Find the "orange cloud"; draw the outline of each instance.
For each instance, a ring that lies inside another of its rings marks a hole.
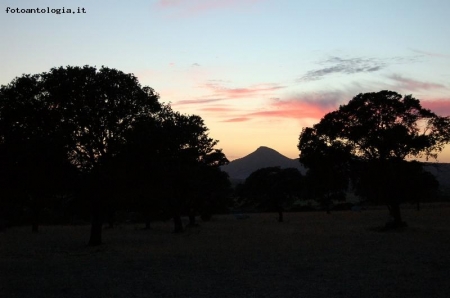
[[[208,108],[203,108],[199,110],[210,112],[232,112],[236,111],[236,109],[227,107],[206,107]]]

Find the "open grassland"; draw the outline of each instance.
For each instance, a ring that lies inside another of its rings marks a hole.
[[[103,232],[104,245],[97,247],[86,247],[89,226],[43,226],[39,234],[32,234],[29,227],[12,228],[0,233],[0,297],[179,297],[446,297],[450,297],[450,209],[447,205],[420,210],[403,210],[403,216],[410,226],[402,231],[378,232],[373,228],[386,222],[388,212],[384,209],[359,212],[309,213],[286,213],[286,223],[276,223],[276,214],[251,214],[249,219],[237,220],[233,215],[217,216],[212,222],[202,223],[200,227],[187,229],[184,234],[171,234],[172,222],[154,223],[152,231],[141,230],[139,225],[123,225]]]

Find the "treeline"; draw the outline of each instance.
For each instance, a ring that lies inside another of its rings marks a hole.
[[[417,99],[390,91],[360,94],[334,112],[326,114],[317,125],[303,128],[299,138],[300,161],[308,170],[304,176],[296,169],[265,168],[255,171],[232,194],[228,176],[219,167],[229,162],[222,150],[216,148],[218,141],[209,137],[208,130],[200,116],[185,115],[175,111],[169,105],[159,102],[159,96],[151,87],[142,87],[134,75],[104,67],[67,67],[54,68],[42,74],[19,76],[0,90],[0,226],[29,223],[37,233],[40,223],[73,223],[79,220],[91,220],[90,245],[102,244],[102,227],[105,222],[113,227],[117,212],[139,214],[149,229],[152,220],[173,218],[175,233],[184,229],[180,216],[189,216],[191,226],[196,226],[195,217],[199,215],[208,221],[214,213],[226,212],[234,204],[243,207],[253,206],[255,210],[278,212],[278,221],[283,222],[283,213],[299,200],[315,199],[328,211],[332,202],[344,200],[346,191],[351,188],[364,200],[387,205],[393,219],[391,227],[404,227],[400,212],[400,204],[404,202],[418,202],[435,194],[438,186],[436,179],[422,168],[421,164],[409,159],[417,157],[434,158],[450,140],[450,117],[441,117],[422,107]]]
[[[215,147],[218,141],[208,137],[208,130],[201,118],[195,115],[184,115],[172,110],[171,106],[158,102],[159,96],[151,87],[142,87],[134,75],[104,67],[98,69],[89,66],[79,67],[52,68],[49,72],[19,77],[0,89],[0,212],[4,223],[19,224],[30,222],[37,233],[43,215],[46,220],[62,223],[68,223],[78,219],[90,218],[92,225],[89,245],[99,245],[102,241],[101,234],[103,222],[108,221],[113,225],[115,211],[125,210],[143,213],[148,228],[152,219],[171,216],[175,222],[174,231],[182,231],[181,214],[189,214],[192,221],[198,212],[207,220],[213,212],[219,212],[227,208],[230,186],[227,175],[219,168],[228,162],[224,153]]]

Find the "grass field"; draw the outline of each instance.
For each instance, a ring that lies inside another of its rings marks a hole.
[[[201,223],[200,227],[188,229],[182,234],[171,234],[172,222],[154,223],[152,231],[141,230],[139,225],[123,225],[103,232],[104,245],[94,248],[85,246],[89,235],[89,226],[42,226],[40,234],[32,234],[30,227],[12,228],[0,233],[0,298],[24,297],[246,297],[450,297],[450,206],[435,206],[418,211],[412,209],[402,210],[409,227],[401,231],[379,232],[372,228],[385,224],[388,212],[384,209],[359,212],[309,213],[286,213],[286,223],[276,223],[276,214],[251,214],[249,219],[237,220],[232,215],[216,216],[212,222]]]

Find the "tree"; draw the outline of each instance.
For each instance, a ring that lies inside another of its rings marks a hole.
[[[401,183],[399,175],[385,176],[394,171],[402,172],[403,162],[408,158],[436,158],[438,154],[450,140],[450,118],[438,116],[429,110],[422,108],[419,101],[410,95],[404,97],[392,91],[379,91],[381,92],[360,94],[353,98],[348,104],[340,106],[339,109],[324,116],[319,123],[310,128],[303,128],[299,141],[300,159],[304,162],[317,159],[317,153],[313,148],[323,148],[327,150],[319,150],[319,155],[328,156],[339,156],[340,165],[353,172],[352,176],[357,179],[363,179],[362,172],[372,177],[379,177],[380,179],[366,179],[364,183],[356,181],[355,185],[360,193],[367,193],[368,183],[374,188],[380,189],[387,185],[396,189],[389,194],[387,186],[379,195],[388,206],[394,219],[393,226],[403,226],[400,211],[400,202],[407,200],[400,187]],[[355,174],[356,169],[361,170]]]
[[[203,177],[204,173],[211,167],[217,168],[222,165],[228,163],[228,161],[220,149],[214,149],[218,141],[209,137],[208,130],[202,118],[196,115],[185,115],[172,111],[169,105],[162,110],[160,118],[164,133],[163,143],[166,149],[158,153],[159,161],[164,163],[161,167],[162,171],[161,176],[164,177],[162,185],[165,192],[170,194],[168,202],[168,207],[172,213],[175,225],[174,232],[179,232],[183,231],[181,220],[181,214],[187,210],[192,214],[199,205],[199,200],[205,198],[199,195],[199,183]]]
[[[28,207],[31,212],[32,231],[37,233],[39,223],[40,211],[53,196],[74,190],[71,186],[76,175],[75,167],[68,161],[66,152],[68,137],[64,130],[60,125],[60,120],[48,101],[39,76],[24,75],[20,78],[16,78],[10,85],[0,87],[0,156],[2,167],[2,188],[8,190],[9,194],[5,194],[4,202],[13,199],[18,201],[20,197],[25,198],[21,209]]]
[[[147,229],[150,224],[150,216],[155,209],[161,209],[173,217],[175,225],[174,231],[180,233],[183,229],[180,216],[183,212],[194,213],[198,209],[203,207],[212,195],[220,189],[219,181],[228,180],[228,178],[218,173],[219,166],[229,162],[220,149],[213,149],[218,141],[208,137],[208,130],[201,117],[194,115],[184,115],[174,111],[169,105],[162,105],[160,110],[151,118],[137,122],[127,134],[127,142],[116,159],[121,163],[120,172],[125,176],[122,180],[131,187],[126,188],[136,197],[135,203],[145,214]],[[219,186],[215,191],[210,189]],[[210,182],[207,186],[206,181]]]
[[[299,169],[291,168],[282,169],[279,167],[267,167],[255,171],[246,179],[240,191],[242,196],[248,200],[246,204],[255,204],[258,209],[265,211],[275,211],[279,214],[278,221],[283,223],[283,210],[301,196],[301,192],[303,184],[303,175],[297,170]]]
[[[126,132],[131,129],[136,122],[153,116],[160,108],[158,101],[159,96],[149,87],[142,87],[135,76],[113,69],[103,67],[98,70],[91,66],[77,67],[67,67],[51,68],[50,72],[34,75],[24,75],[1,87],[0,100],[0,143],[7,145],[13,143],[16,139],[27,140],[36,135],[49,131],[58,135],[65,152],[65,157],[84,175],[89,177],[88,185],[92,207],[92,227],[89,245],[101,245],[101,235],[102,221],[101,216],[102,204],[107,198],[104,190],[108,188],[105,167],[119,152],[126,140]]]
[[[299,160],[304,166],[308,168],[305,178],[306,192],[308,197],[317,200],[324,209],[329,213],[333,200],[345,201],[345,193],[349,186],[349,169],[347,166],[348,160],[350,156],[347,150],[341,146],[328,146],[321,140],[321,136],[312,128],[305,128],[302,133],[303,141],[308,143],[303,145],[303,149]]]

